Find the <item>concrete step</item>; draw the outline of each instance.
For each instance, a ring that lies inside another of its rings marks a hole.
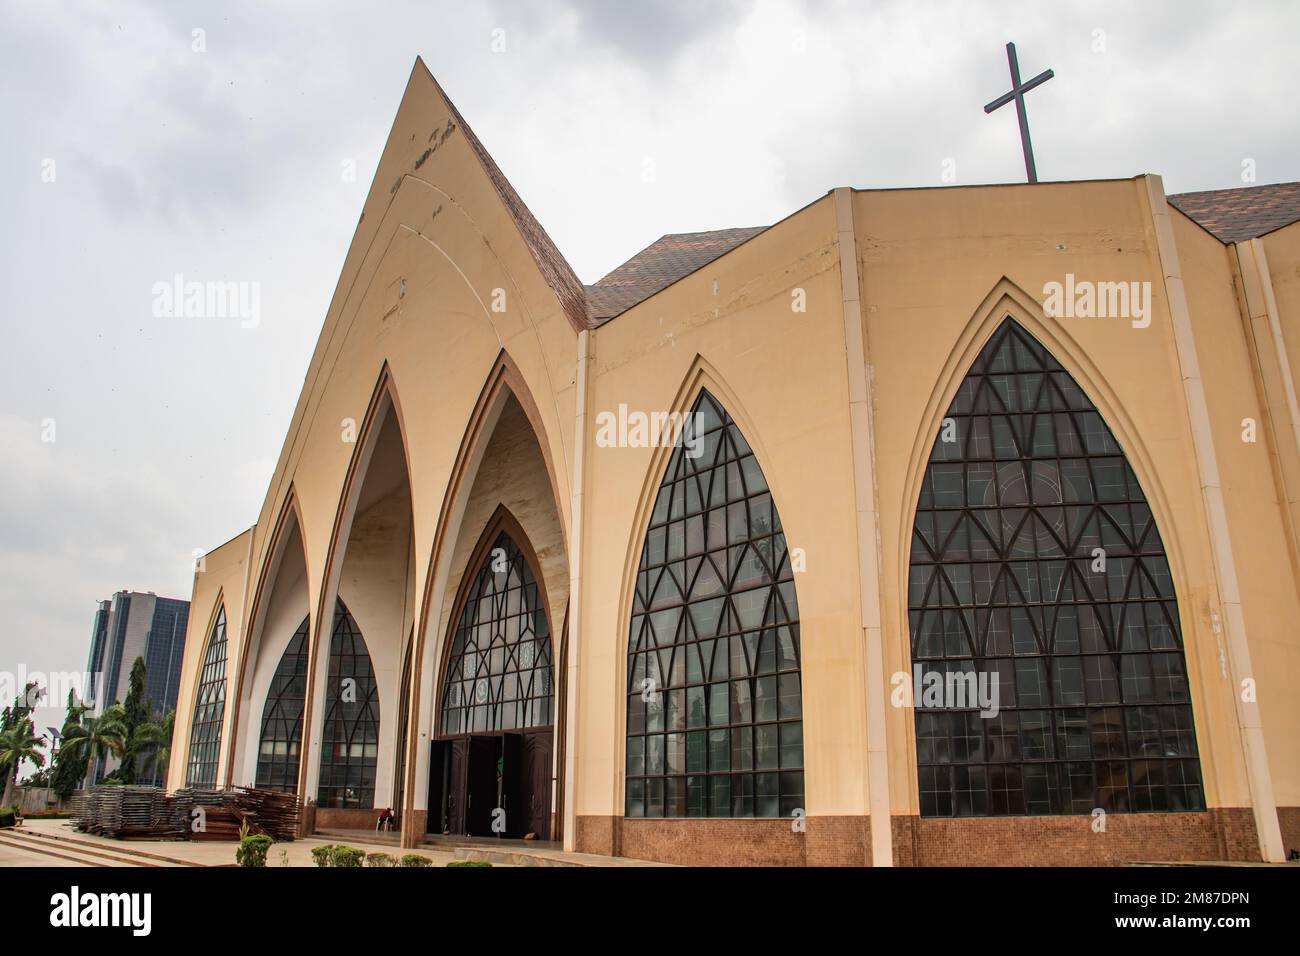
[[[356,843],[377,844],[396,847],[400,847],[400,833],[395,831],[375,831],[333,828],[318,828],[310,836],[329,842],[340,842],[346,844]]]
[[[137,860],[68,846],[58,845],[42,840],[22,837],[12,838],[13,830],[6,829],[0,832],[0,845],[23,850],[50,860],[48,865],[57,866],[61,863],[71,862],[94,867],[135,867],[156,865]]]
[[[61,852],[83,853],[112,860],[122,860],[128,865],[156,867],[177,866],[201,866],[202,864],[150,850],[144,850],[125,841],[107,842],[69,834],[44,832],[19,827],[2,833],[15,836],[29,844],[41,845],[48,850],[57,849]]]

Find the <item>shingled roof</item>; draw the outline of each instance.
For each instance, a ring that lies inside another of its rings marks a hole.
[[[1300,181],[1219,190],[1182,193],[1168,196],[1169,203],[1195,221],[1222,242],[1238,242],[1257,237],[1300,220]]]
[[[689,274],[701,268],[760,232],[767,227],[749,227],[665,235],[586,289],[588,305],[592,321],[598,324],[620,314]]]

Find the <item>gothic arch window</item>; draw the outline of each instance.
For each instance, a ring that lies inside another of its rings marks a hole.
[[[1025,329],[1008,317],[981,351],[947,411],[924,475],[911,545],[909,607],[913,673],[922,672],[915,716],[921,814],[930,817],[1108,812],[1202,810],[1205,806],[1178,610],[1169,563],[1147,499],[1115,437],[1077,382]],[[986,703],[997,678],[998,712],[954,695],[924,698],[928,674],[963,675],[964,688],[984,680]]]
[[[215,788],[222,733],[226,684],[227,639],[224,604],[219,609],[204,655],[200,673],[192,724],[187,775],[187,786],[202,788]]]
[[[734,421],[708,392],[701,392],[658,491],[638,568],[629,637],[625,813],[630,817],[786,817],[804,806],[804,782],[798,610],[789,554],[777,509],[755,456]]]
[[[303,714],[305,704],[309,621],[305,618],[289,642],[274,672],[264,707],[256,771],[256,787],[287,792],[296,792],[298,778]]]
[[[481,562],[461,609],[452,644],[442,699],[442,735],[552,726],[553,720],[553,688],[551,643],[546,612],[534,571],[511,535],[502,530]]]
[[[374,803],[380,720],[378,688],[367,646],[353,618],[342,601],[338,599],[332,633],[324,719],[317,805],[332,808],[372,808]]]

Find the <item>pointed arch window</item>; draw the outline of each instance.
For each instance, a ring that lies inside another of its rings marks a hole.
[[[922,816],[977,816],[1138,811],[1203,810],[1205,804],[1177,604],[1168,558],[1146,497],[1114,436],[1078,383],[1024,328],[1008,317],[981,351],[949,407],[923,478],[911,546],[909,612],[913,674],[922,673],[914,714]],[[967,698],[923,694],[930,673],[967,689],[983,687],[986,703],[997,679],[997,714]]]
[[[442,731],[444,735],[545,727],[553,725],[553,687],[551,642],[547,616],[533,568],[509,533],[501,531],[483,559],[461,610],[450,655],[442,702]]]
[[[379,743],[380,707],[377,683],[369,653],[361,632],[343,602],[336,603],[326,694],[327,705],[322,732],[322,751],[317,802],[320,807],[341,808],[373,808]]]
[[[303,712],[305,706],[309,618],[305,618],[289,642],[274,673],[264,706],[256,772],[256,787],[294,793],[298,781]]]
[[[191,729],[187,779],[187,787],[215,788],[221,743],[226,685],[227,638],[224,604],[219,609],[203,658],[196,695],[196,700]]]
[[[630,817],[786,817],[805,806],[798,610],[790,560],[777,508],[753,452],[733,420],[708,392],[702,392],[669,463],[654,504],[637,574],[629,637],[625,813]]]

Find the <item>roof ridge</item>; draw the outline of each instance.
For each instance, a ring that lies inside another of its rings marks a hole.
[[[462,130],[468,143],[506,207],[540,271],[559,301],[565,313],[576,329],[590,328],[592,323],[588,308],[585,287],[549,235],[514,188],[421,57],[417,57],[417,64],[421,66],[448,108],[454,121]]]

